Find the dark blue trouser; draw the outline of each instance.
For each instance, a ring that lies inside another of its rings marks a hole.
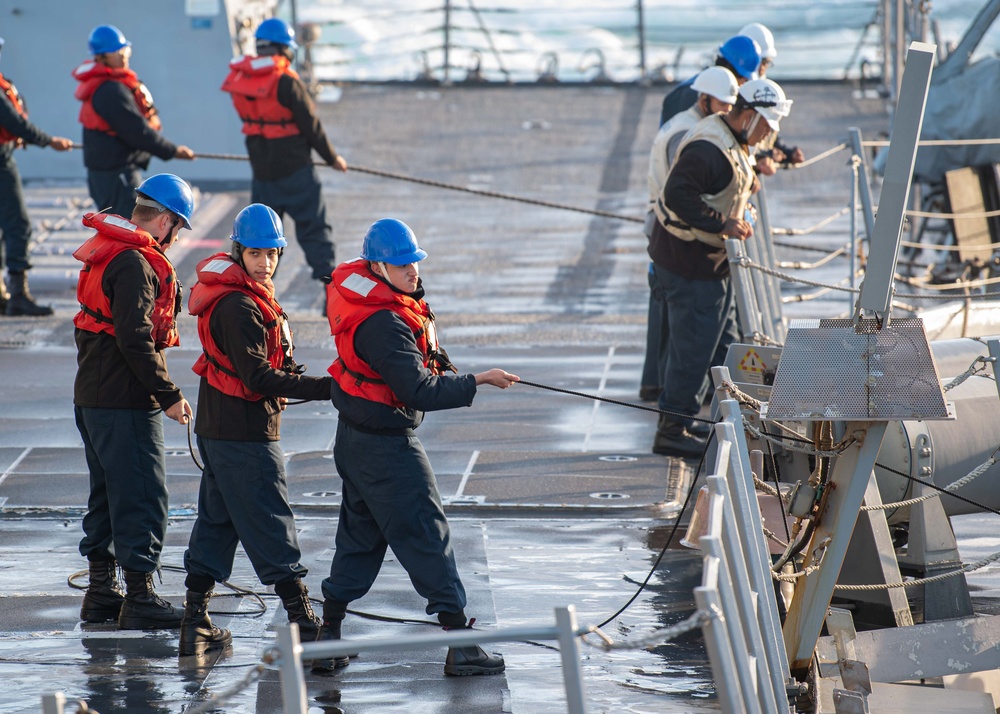
[[[306,260],[312,270],[312,277],[317,280],[330,275],[336,265],[331,227],[327,221],[327,211],[321,192],[322,186],[314,166],[308,166],[285,178],[274,181],[252,180],[252,202],[265,204],[283,217],[287,212],[295,223],[296,237],[305,255]]]
[[[325,598],[345,602],[356,600],[368,592],[378,575],[388,546],[408,574],[416,592],[427,600],[426,614],[463,612],[467,601],[451,544],[450,529],[443,510],[434,475],[422,445],[416,437],[373,435],[355,430],[341,420],[338,425],[334,453],[336,467],[343,482],[342,498],[334,556],[329,577],[321,583]]]
[[[241,542],[261,583],[268,585],[304,577],[308,571],[300,562],[301,556],[288,497],[283,455],[279,442],[240,442],[197,437],[198,447],[205,463],[199,490],[198,513],[184,558],[185,569],[192,575],[212,577],[217,583],[227,580],[231,576],[236,546]]]
[[[80,407],[75,408],[76,423],[84,443],[85,454],[90,473],[90,490],[87,512],[83,519],[84,536],[79,545],[81,555],[102,559],[112,556],[126,569],[142,572],[152,572],[158,568],[167,524],[168,499],[161,411]]]
[[[719,355],[724,355],[730,344],[738,338],[733,311],[734,295],[729,277],[713,280],[686,280],[658,266],[654,266],[657,281],[663,291],[669,313],[669,335],[666,364],[663,375],[663,389],[659,401],[659,408],[693,416],[698,413],[710,383],[710,368]]]
[[[142,182],[142,174],[137,168],[125,168],[120,170],[108,171],[88,170],[88,188],[90,196],[96,206],[95,210],[121,216],[127,219],[131,217],[135,204],[135,190]]]
[[[31,268],[28,252],[28,247],[32,231],[17,165],[9,151],[0,151],[0,232],[2,232],[2,243],[0,243],[0,269],[5,265],[10,271],[23,272]]]
[[[669,327],[667,319],[666,302],[657,282],[653,263],[650,263],[647,275],[650,292],[647,319],[646,349],[640,385],[646,387],[656,387],[661,385],[666,362],[666,351],[669,334]]]

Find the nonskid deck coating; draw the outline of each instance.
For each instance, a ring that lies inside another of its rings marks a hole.
[[[598,622],[620,608],[646,576],[673,523],[659,505],[671,484],[666,459],[649,454],[656,414],[516,385],[506,392],[483,388],[473,408],[430,414],[419,432],[435,467],[455,530],[460,568],[470,592],[470,611],[484,627],[550,623],[554,606],[574,603],[582,622]],[[38,711],[40,693],[61,689],[100,710],[178,711],[237,682],[273,638],[272,623],[284,619],[273,596],[259,617],[219,616],[220,623],[235,630],[233,654],[214,662],[190,663],[176,658],[176,634],[119,633],[110,627],[82,630],[77,620],[81,592],[70,589],[65,578],[86,565],[76,551],[86,487],[82,450],[72,417],[74,285],[79,265],[70,255],[87,234],[72,219],[60,230],[38,232],[31,286],[58,314],[46,320],[0,318],[0,500],[6,499],[0,523],[4,557],[0,565],[1,711]],[[499,365],[537,383],[634,402],[643,353],[647,294],[645,240],[639,224],[352,174],[322,173],[340,259],[356,255],[364,229],[375,219],[390,215],[408,221],[431,256],[421,267],[446,347],[462,370],[478,371]],[[662,89],[446,90],[427,92],[405,87],[348,87],[339,103],[322,105],[326,127],[350,163],[641,217],[646,203],[645,175]],[[452,680],[441,676],[442,652],[363,658],[332,678],[309,676],[310,705],[323,712],[565,712],[558,655],[544,646],[510,643],[491,647],[504,653],[509,668],[503,677]],[[650,652],[582,649],[591,712],[692,712],[717,710],[699,634],[692,634]],[[328,403],[295,406],[286,413],[282,434],[309,581],[314,596],[331,556],[339,488],[328,453],[335,429],[335,413]],[[879,103],[855,99],[849,86],[801,84],[789,89],[797,104],[782,133],[812,156],[840,142],[852,124],[871,134],[885,123]],[[700,578],[699,558],[689,551],[669,551],[640,599],[606,629],[624,641],[684,618],[694,607],[690,591]],[[292,239],[276,279],[279,299],[291,316],[299,356],[313,374],[323,374],[332,356],[332,341],[320,309],[322,296]],[[840,161],[767,179],[775,223],[799,226],[827,217],[850,197],[846,170]],[[232,217],[249,199],[248,193],[205,186],[194,228],[171,252],[182,282],[192,284],[195,263],[211,251],[226,248]],[[191,523],[197,478],[183,429],[171,422],[165,425],[172,513],[163,562],[179,565]],[[422,606],[398,565],[390,561],[371,594],[356,605],[370,612],[423,619]],[[83,184],[28,186],[32,218],[56,222],[75,211],[66,200],[86,198]],[[170,354],[171,371],[190,400],[198,391],[189,367],[199,355],[193,318],[182,318],[182,347]],[[278,712],[278,687],[272,672],[223,710]],[[381,636],[424,628],[350,617],[344,634]],[[182,574],[167,570],[160,590],[177,604],[183,597]],[[845,226],[837,224],[810,239],[825,248],[839,247]],[[232,580],[262,591],[242,554]],[[816,301],[829,314],[844,309],[834,301]],[[154,164],[150,171],[183,171],[177,164]],[[212,603],[220,610],[237,604],[228,598]],[[594,494],[628,495],[629,499],[595,498]]]

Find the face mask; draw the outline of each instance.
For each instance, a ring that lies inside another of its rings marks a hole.
[[[749,145],[749,137],[755,130],[762,118],[761,114],[754,110],[754,116],[750,124],[746,129],[742,131],[740,137],[741,143],[747,144],[751,150],[754,149],[754,145]]]

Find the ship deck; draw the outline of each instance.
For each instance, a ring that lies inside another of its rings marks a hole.
[[[4,545],[0,576],[0,712],[38,711],[40,695],[57,689],[102,711],[178,712],[239,682],[269,644],[285,615],[239,551],[232,582],[263,594],[263,608],[250,598],[218,598],[215,622],[234,631],[233,653],[205,662],[178,660],[176,633],[118,633],[113,626],[82,627],[77,617],[82,594],[66,581],[86,565],[76,550],[87,496],[86,466],[72,411],[76,261],[70,255],[87,235],[78,222],[87,197],[81,182],[29,184],[26,193],[38,231],[31,288],[38,298],[57,307],[53,319],[0,318],[0,532]],[[520,385],[506,391],[483,389],[472,408],[431,414],[418,431],[438,475],[477,627],[549,624],[554,606],[575,604],[581,624],[599,623],[629,600],[652,566],[676,519],[686,464],[650,454],[656,413]],[[535,383],[635,403],[643,355],[647,298],[645,238],[639,223],[463,193],[361,173],[322,172],[340,260],[356,256],[366,227],[379,217],[398,217],[413,227],[430,258],[420,267],[444,344],[462,372],[501,366]],[[656,128],[663,88],[439,88],[398,86],[347,86],[337,101],[320,105],[327,130],[350,164],[474,188],[642,218],[648,150]],[[306,675],[313,712],[564,712],[558,654],[533,642],[496,645],[508,663],[503,677],[450,679],[440,675],[444,651],[366,655],[332,676]],[[700,634],[692,634],[649,651],[583,649],[588,702],[593,712],[717,711]],[[282,441],[309,585],[315,597],[331,558],[340,487],[330,455],[337,412],[327,403],[310,403],[286,411]],[[785,88],[795,104],[781,135],[813,156],[843,141],[850,125],[872,138],[887,125],[882,100],[859,96],[852,85],[794,83]],[[850,173],[844,152],[826,162],[766,179],[769,204],[775,225],[807,227],[842,208],[850,197]],[[701,576],[698,553],[670,549],[636,603],[605,629],[621,642],[678,621],[695,609],[691,592]],[[160,593],[177,604],[183,600],[182,554],[192,525],[199,477],[184,428],[168,421],[165,430],[171,508]],[[296,334],[297,355],[313,374],[323,374],[333,354],[318,284],[311,280],[297,244],[291,240],[275,282]],[[250,200],[246,184],[203,184],[193,230],[170,252],[183,284],[192,284],[196,262],[213,250],[226,249],[233,215]],[[372,593],[351,606],[366,614],[423,621],[423,604],[390,554]],[[198,385],[190,367],[199,354],[193,317],[182,319],[182,345],[168,356],[172,374],[193,404]],[[276,674],[270,671],[220,709],[276,713],[281,707]],[[423,632],[427,624],[388,622],[352,615],[345,623],[346,638]],[[830,250],[846,243],[846,219],[799,241]],[[842,296],[789,307],[800,315],[845,313],[849,302]],[[184,171],[183,162],[171,162],[147,171]],[[801,251],[781,248],[783,258],[804,259]]]

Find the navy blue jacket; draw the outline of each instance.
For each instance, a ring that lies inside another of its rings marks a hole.
[[[84,163],[87,169],[98,171],[117,171],[125,169],[146,169],[152,155],[167,161],[175,156],[178,147],[148,125],[138,108],[131,92],[123,83],[116,81],[105,81],[94,93],[92,100],[94,109],[108,124],[117,136],[90,129],[83,129]]]
[[[261,181],[275,181],[285,178],[302,169],[312,165],[312,149],[316,150],[326,163],[332,165],[338,155],[326,134],[316,113],[315,105],[302,81],[284,73],[278,80],[277,102],[290,110],[301,134],[275,139],[270,139],[257,135],[247,136],[245,140],[254,177]]]
[[[0,126],[26,142],[26,143],[41,146],[47,146],[51,140],[51,136],[44,132],[29,120],[19,114],[6,95],[0,92]],[[16,142],[10,142],[0,146],[0,156],[9,157],[14,150]]]
[[[362,431],[377,433],[403,433],[418,426],[422,421],[424,412],[471,406],[477,390],[474,374],[457,375],[453,374],[435,375],[423,365],[423,357],[416,344],[411,330],[398,316],[387,310],[381,310],[366,319],[357,329],[355,336],[355,349],[358,355],[378,373],[406,407],[398,408],[346,394],[334,380],[333,402],[343,420],[351,426]]]

